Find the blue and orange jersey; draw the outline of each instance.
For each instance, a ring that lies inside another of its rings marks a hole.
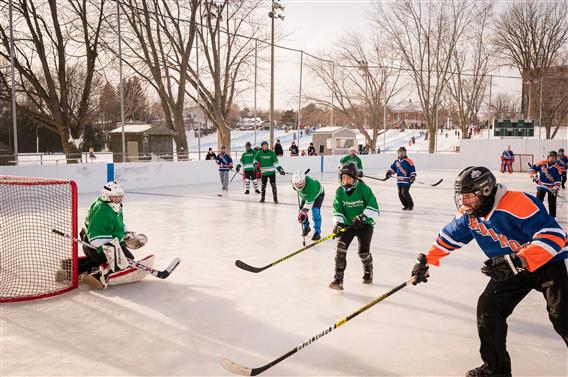
[[[537,190],[545,191],[549,191],[554,188],[559,189],[561,182],[562,171],[561,167],[556,164],[550,164],[545,160],[539,162],[532,166],[529,170],[529,174],[531,178],[537,178]]]
[[[233,168],[233,161],[231,157],[227,154],[221,154],[221,153],[217,155],[216,160],[217,166],[218,164],[219,171],[228,171]]]
[[[514,155],[513,151],[507,150],[505,150],[502,155],[502,159],[505,160],[513,162],[515,158]]]
[[[564,174],[566,174],[566,170],[568,167],[568,158],[565,154],[564,156],[559,156],[557,160],[557,165],[562,169],[561,173]]]
[[[391,171],[393,174],[396,173],[397,179],[397,184],[401,186],[408,186],[412,184],[409,180],[411,176],[416,176],[416,170],[413,162],[410,158],[406,157],[402,159],[396,159],[391,165],[389,171]]]
[[[428,263],[438,266],[442,258],[454,252],[475,239],[486,256],[492,258],[505,255],[514,252],[524,257],[527,262],[527,269],[532,272],[544,265],[568,258],[568,239],[566,233],[560,226],[554,218],[550,216],[541,202],[530,194],[514,191],[507,191],[506,187],[498,184],[494,207],[487,217],[482,218],[459,214],[447,225],[440,232],[428,251],[427,259]]]

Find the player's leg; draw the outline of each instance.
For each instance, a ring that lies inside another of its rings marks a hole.
[[[352,228],[341,233],[336,245],[335,268],[335,272],[333,281],[329,285],[330,288],[339,290],[343,290],[343,284],[344,272],[347,264],[346,257],[347,250],[353,239],[355,234]]]
[[[249,194],[250,192],[251,174],[253,172],[247,171],[245,171],[244,174],[245,190],[244,194]]]
[[[405,197],[404,198],[403,192],[403,188],[401,185],[397,185],[398,192],[398,196],[400,201],[403,206],[403,210],[409,209],[408,208]]]
[[[525,278],[527,273],[522,273],[514,277],[505,281],[497,282],[490,280],[484,291],[479,298],[477,306],[477,321],[478,333],[480,340],[480,352],[483,364],[480,368],[489,375],[496,374],[501,374],[506,375],[511,373],[511,364],[509,355],[506,349],[507,325],[506,319],[522,299],[530,292],[532,288],[520,279]],[[475,376],[474,372],[478,367],[467,374]]]
[[[276,179],[276,175],[274,174],[269,177],[273,196],[273,199],[274,203],[278,203],[277,192]]]
[[[312,216],[314,224],[314,234],[312,238],[313,242],[318,240],[321,239],[321,225],[322,221],[321,214],[321,207],[325,196],[324,192],[316,198],[312,207]]]
[[[539,201],[544,202],[544,199],[546,192],[547,191],[541,190],[537,188],[536,196]]]
[[[403,187],[403,194],[405,198],[408,209],[408,210],[412,210],[414,206],[414,203],[409,191],[411,186],[409,185]]]
[[[565,171],[562,172],[561,183],[562,189],[565,189],[566,188],[565,185],[567,181],[567,172]]]
[[[363,275],[363,284],[371,284],[373,280],[373,260],[372,256],[370,252],[370,246],[372,238],[374,227],[368,224],[366,224],[363,228],[356,231],[359,246],[358,253],[359,256],[363,265],[364,274]]]
[[[262,177],[261,175],[261,197],[260,202],[264,202],[265,200],[266,188],[268,180],[268,176],[263,175]]]
[[[536,283],[536,289],[543,293],[546,301],[549,318],[552,323],[555,330],[562,338],[568,347],[568,258],[554,263],[550,263],[540,268],[534,272]]]
[[[550,216],[554,217],[555,219],[556,215],[557,197],[550,192],[547,193],[548,199],[548,204],[549,212]]]

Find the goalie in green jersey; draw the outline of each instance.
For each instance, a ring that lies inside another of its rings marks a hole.
[[[355,164],[349,163],[341,167],[339,177],[341,185],[336,191],[333,204],[334,220],[335,226],[333,232],[338,237],[335,261],[335,276],[329,287],[333,289],[343,290],[343,280],[346,267],[346,253],[353,239],[357,237],[359,245],[358,253],[363,265],[363,284],[371,284],[373,280],[373,271],[372,256],[370,252],[370,247],[375,221],[379,214],[379,210],[376,198],[369,186],[359,179],[359,172]]]

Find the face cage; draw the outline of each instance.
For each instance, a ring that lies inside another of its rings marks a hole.
[[[293,184],[293,186],[297,189],[303,189],[305,186],[305,181],[301,182],[298,182]]]
[[[476,212],[482,207],[483,203],[483,194],[478,191],[471,193],[464,193],[454,192],[454,201],[456,205],[457,210],[461,213],[466,214],[470,216],[477,216]],[[476,202],[464,203],[463,198],[463,194],[475,194]]]

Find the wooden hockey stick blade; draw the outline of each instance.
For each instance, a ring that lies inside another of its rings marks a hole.
[[[433,184],[431,184],[431,186],[435,186],[434,187],[440,184],[443,180],[443,178],[441,179],[440,180]]]
[[[262,267],[256,267],[249,265],[244,262],[240,260],[236,260],[235,263],[236,266],[244,270],[251,272],[258,273],[270,267],[272,264]]]
[[[253,369],[241,366],[233,362],[226,358],[221,359],[221,366],[226,370],[234,374],[245,376],[252,376],[257,374],[253,374]]]

